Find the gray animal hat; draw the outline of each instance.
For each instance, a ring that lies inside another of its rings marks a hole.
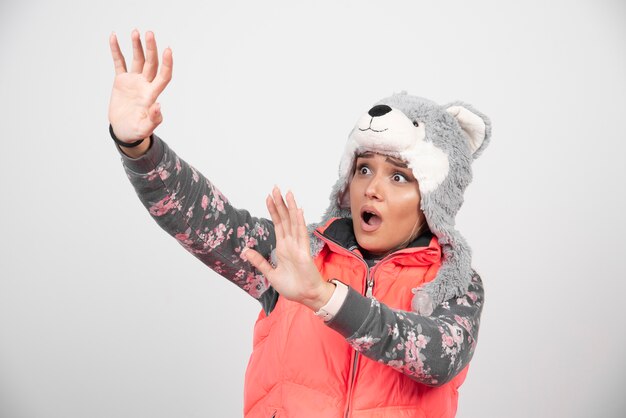
[[[443,253],[442,264],[434,280],[413,290],[412,310],[424,315],[430,315],[435,307],[449,298],[461,296],[466,292],[472,277],[471,250],[463,237],[455,228],[455,217],[463,202],[463,192],[472,179],[471,163],[488,145],[491,134],[491,123],[487,117],[466,103],[456,102],[443,106],[426,99],[409,95],[404,91],[381,100],[359,119],[349,136],[339,168],[339,178],[333,188],[330,198],[330,205],[324,215],[321,223],[311,227],[324,224],[333,217],[351,217],[349,202],[349,186],[356,154],[368,151],[400,158],[405,161],[418,181],[421,198],[421,207],[431,232],[437,237]],[[321,248],[322,244],[316,240],[311,246],[315,255]]]

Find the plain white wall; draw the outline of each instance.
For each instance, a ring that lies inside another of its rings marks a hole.
[[[211,179],[234,204],[265,217],[264,197],[274,183],[293,190],[312,222],[325,209],[345,138],[359,115],[378,99],[400,89],[444,103],[459,99],[471,103],[493,119],[493,143],[475,163],[475,175],[457,224],[474,249],[474,263],[486,283],[486,300],[478,347],[460,396],[458,417],[613,417],[626,407],[622,391],[626,383],[624,317],[624,213],[626,82],[626,4],[622,1],[422,1],[203,1],[1,1],[0,6],[0,118],[2,131],[0,221],[0,418],[204,417],[241,415],[243,379],[258,305],[190,255],[154,223],[133,192],[107,130],[107,106],[113,75],[107,36],[115,30],[129,58],[131,29],[155,30],[159,47],[172,46],[175,77],[161,99],[165,121],[157,131],[179,155]]]

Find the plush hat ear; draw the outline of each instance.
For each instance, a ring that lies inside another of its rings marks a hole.
[[[486,116],[472,108],[466,104],[454,104],[447,107],[446,111],[450,114],[455,117],[467,139],[473,157],[476,158],[488,144],[491,132],[490,121]]]

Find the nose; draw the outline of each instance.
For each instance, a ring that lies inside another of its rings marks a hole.
[[[370,116],[375,117],[382,116],[388,113],[392,110],[389,106],[385,105],[376,105],[369,110],[368,113]]]
[[[381,190],[380,185],[380,180],[378,175],[373,175],[370,179],[368,183],[365,188],[365,196],[371,199],[377,200],[381,200],[382,198]]]

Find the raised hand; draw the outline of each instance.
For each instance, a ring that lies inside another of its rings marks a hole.
[[[160,72],[156,42],[153,33],[149,31],[145,35],[146,51],[145,56],[138,30],[134,30],[131,35],[133,50],[133,59],[129,73],[124,57],[121,51],[115,34],[111,34],[109,41],[112,56],[115,68],[115,77],[109,107],[109,121],[117,138],[125,142],[131,142],[149,137],[163,119],[157,98],[171,80],[173,64],[172,52],[170,48],[166,48],[163,54]]]
[[[245,250],[242,256],[259,270],[268,280],[280,295],[286,298],[303,304],[316,311],[324,305],[330,298],[336,286],[324,280],[313,261],[310,251],[309,237],[304,218],[302,209],[298,208],[292,193],[288,192],[286,196],[287,202],[286,205],[280,191],[276,186],[266,200],[267,207],[274,225],[277,244],[276,249],[276,266],[274,267],[256,251],[252,249]]]

